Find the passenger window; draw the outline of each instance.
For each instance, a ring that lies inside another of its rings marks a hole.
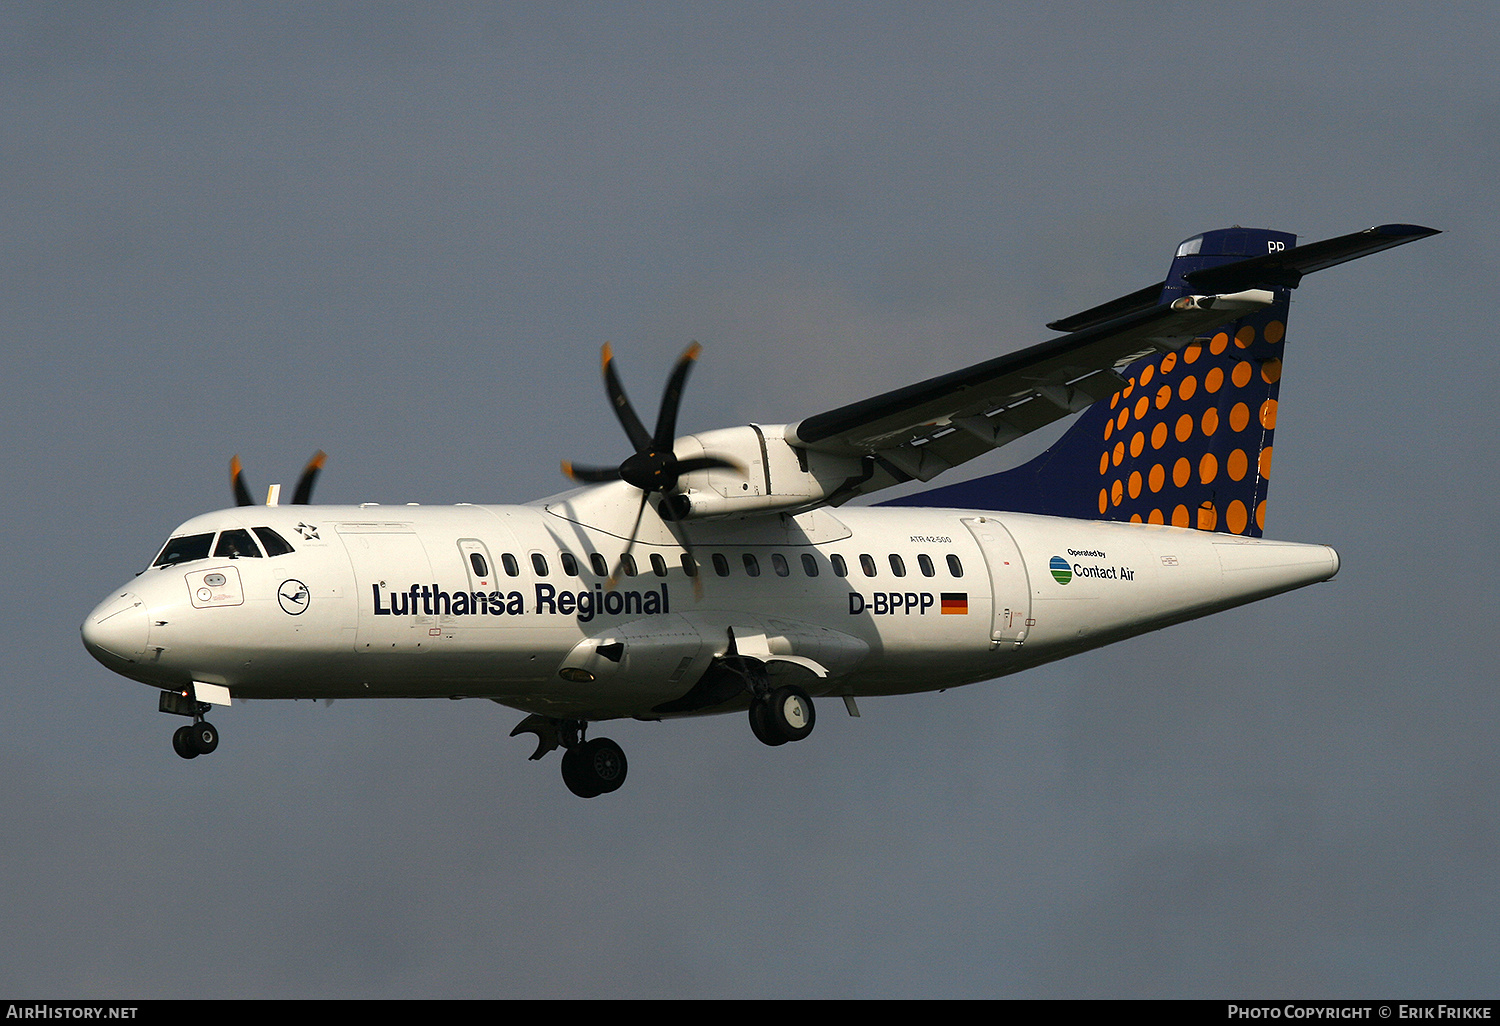
[[[208,557],[215,534],[210,533],[172,538],[166,544],[152,565],[157,566],[167,566]]]
[[[963,576],[963,569],[958,556],[950,553],[947,557],[947,564],[951,575],[956,578]]]
[[[254,527],[253,531],[260,541],[268,556],[273,557],[294,552],[293,547],[276,532],[268,527]]]
[[[875,560],[870,554],[861,554],[859,558],[861,567],[866,577],[875,577],[877,572]]]
[[[681,565],[686,575],[690,578],[696,578],[698,575],[698,565],[694,557],[685,552],[680,557]]]
[[[801,558],[802,566],[807,577],[817,577],[819,574],[819,568],[816,560],[814,556],[808,553],[802,553]]]
[[[789,567],[787,561],[783,555],[779,553],[773,553],[771,557],[773,569],[777,576],[784,577],[789,576]]]
[[[760,568],[756,556],[752,553],[747,552],[743,554],[742,560],[748,576],[757,577],[760,575]]]
[[[260,558],[261,554],[248,530],[234,529],[222,533],[214,550],[214,557],[235,558],[255,557]]]
[[[535,552],[531,554],[531,560],[535,574],[544,577],[549,573],[547,561],[542,553]]]
[[[889,557],[890,564],[893,575],[899,578],[906,576],[906,570],[904,561],[899,554],[892,553]]]
[[[478,552],[471,552],[469,555],[469,560],[475,574],[478,578],[487,578],[489,575],[489,570],[487,562],[482,554]]]
[[[579,565],[576,558],[571,552],[564,551],[560,553],[560,561],[564,574],[572,577],[576,577],[580,576],[579,569]]]
[[[729,576],[730,570],[727,558],[721,553],[715,552],[711,558],[717,576],[724,577]]]
[[[653,571],[658,577],[667,577],[667,567],[663,556],[653,552],[649,557]]]
[[[520,573],[518,561],[514,555],[508,552],[502,554],[502,566],[508,576],[513,577],[517,577]]]
[[[935,576],[935,567],[930,557],[926,553],[918,555],[918,563],[921,573],[926,577],[931,577]]]
[[[843,578],[848,577],[848,570],[846,562],[842,556],[838,554],[834,554],[830,556],[831,565],[836,576]]]
[[[638,571],[636,562],[634,556],[628,553],[621,555],[620,564],[621,570],[625,576],[633,577],[637,575]]]
[[[607,561],[601,553],[593,552],[589,557],[591,567],[596,576],[603,577],[609,577],[609,570]]]

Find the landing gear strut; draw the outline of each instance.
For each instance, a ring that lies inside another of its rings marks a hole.
[[[210,707],[209,703],[200,702],[180,692],[163,691],[160,696],[159,711],[179,715],[192,716],[193,724],[179,727],[172,735],[172,748],[182,759],[191,759],[214,752],[219,744],[219,731],[202,717]]]

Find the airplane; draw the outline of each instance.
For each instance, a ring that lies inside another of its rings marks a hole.
[[[80,627],[85,648],[108,669],[159,690],[158,711],[188,719],[171,737],[184,760],[214,753],[220,734],[204,715],[237,699],[484,698],[526,714],[511,733],[535,736],[534,761],[559,748],[565,786],[584,799],[616,791],[628,774],[624,750],[589,725],[619,718],[647,720],[739,712],[766,746],[802,741],[815,730],[815,699],[840,699],[853,717],[862,698],[939,690],[1004,677],[1054,660],[1332,578],[1341,564],[1334,548],[1263,538],[1290,295],[1306,274],[1437,234],[1419,225],[1391,224],[1300,246],[1292,233],[1236,227],[1205,232],[1179,244],[1165,280],[1048,325],[1057,338],[784,425],[750,424],[677,436],[678,404],[700,348],[691,345],[672,370],[652,430],[628,401],[609,346],[603,348],[604,389],[633,450],[618,466],[562,465],[578,488],[524,505],[310,505],[323,454],[309,462],[288,505],[273,485],[263,506],[253,503],[237,456],[230,464],[235,506],[191,518],[175,529],[148,568],[100,602]],[[865,506],[849,502],[904,483],[924,482],[1069,415],[1078,418],[1042,455],[1009,470]]]

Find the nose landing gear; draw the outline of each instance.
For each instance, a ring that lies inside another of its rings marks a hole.
[[[174,751],[183,759],[191,759],[201,755],[211,754],[217,747],[219,738],[217,729],[206,721],[200,721],[193,725],[180,727],[173,733],[172,742]]]
[[[191,759],[214,752],[218,746],[219,734],[218,729],[202,718],[210,707],[209,703],[199,702],[189,694],[171,691],[162,691],[160,695],[159,712],[193,717],[194,722],[190,725],[181,726],[172,734],[172,748],[182,759]]]

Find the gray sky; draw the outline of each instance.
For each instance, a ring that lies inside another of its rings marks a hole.
[[[0,991],[38,995],[397,997],[625,996],[1495,996],[1500,912],[1500,706],[1492,660],[1497,571],[1494,298],[1500,156],[1499,14],[1492,5],[1082,4],[839,4],[261,5],[19,3],[0,8],[0,322],[4,351],[0,622],[7,630]],[[321,501],[520,502],[560,490],[559,458],[606,463],[625,451],[597,380],[598,346],[613,341],[629,388],[646,406],[688,339],[706,345],[683,410],[682,430],[799,417],[1050,337],[1042,323],[1159,280],[1181,238],[1235,222],[1324,238],[1392,220],[1433,225],[1446,235],[1310,277],[1294,301],[1267,534],[1339,547],[1337,581],[999,681],[941,694],[863,702],[859,721],[826,704],[811,741],[769,750],[736,717],[608,727],[632,759],[628,786],[609,798],[579,802],[510,730],[520,715],[488,703],[249,703],[219,715],[221,751],[188,764],[174,756],[153,692],[95,665],[77,640],[81,618],[190,515],[229,504],[226,460],[238,451],[257,490],[327,449]]]

